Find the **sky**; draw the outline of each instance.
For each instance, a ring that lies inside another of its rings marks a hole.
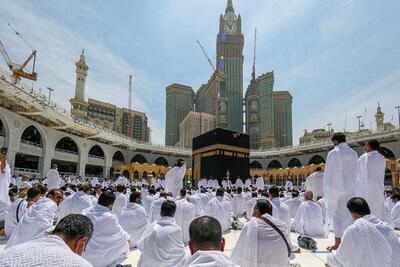
[[[164,144],[165,129],[165,88],[172,83],[180,83],[190,85],[195,91],[210,78],[212,70],[197,44],[196,39],[201,42],[211,57],[215,59],[216,41],[220,14],[225,10],[227,0],[179,0],[61,1],[14,1],[0,0],[0,39],[14,62],[23,62],[32,50],[6,25],[8,21],[37,51],[37,63],[38,81],[32,85],[36,88],[55,87],[52,97],[58,104],[70,109],[69,99],[75,95],[75,63],[84,48],[89,70],[86,85],[86,96],[121,106],[128,106],[128,88],[129,74],[133,74],[133,108],[147,113],[152,131],[152,143]],[[251,78],[254,27],[257,27],[257,55],[256,68],[257,76],[273,69],[275,76],[274,90],[289,90],[293,97],[293,140],[295,145],[305,129],[327,128],[329,122],[336,131],[355,131],[358,126],[356,116],[365,114],[365,126],[375,130],[374,114],[379,100],[385,116],[385,120],[398,125],[396,106],[400,105],[400,9],[400,0],[371,1],[357,0],[318,1],[312,0],[233,0],[235,11],[242,16],[242,31],[245,37],[244,56],[244,91]],[[0,68],[6,68],[4,60],[0,59]]]

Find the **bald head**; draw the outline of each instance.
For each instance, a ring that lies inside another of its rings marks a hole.
[[[305,191],[304,195],[304,199],[307,201],[308,200],[313,200],[313,192],[311,191]]]

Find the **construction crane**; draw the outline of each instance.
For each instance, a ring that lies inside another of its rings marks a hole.
[[[10,23],[6,23],[15,33],[18,36],[32,49],[32,51],[28,58],[21,64],[17,64],[12,62],[3,44],[0,39],[0,52],[2,55],[13,76],[16,82],[21,78],[23,78],[35,81],[37,80],[37,74],[35,71],[35,67],[36,57],[37,51],[24,39],[22,35],[13,28]],[[28,72],[24,70],[24,69],[33,58],[33,65],[32,72]]]
[[[205,49],[199,41],[198,40],[196,41],[199,46],[201,49],[204,55],[212,68],[214,72],[215,73],[219,71],[215,68],[215,67],[207,53]]]
[[[132,108],[132,75],[129,75],[129,92],[128,107],[130,111]]]
[[[366,123],[365,119],[366,120],[367,107],[365,107],[364,113],[361,124],[361,125],[362,130],[365,126],[365,121]]]
[[[254,40],[254,44],[253,59],[252,72],[251,77],[252,75],[252,80],[255,80],[256,73],[255,72],[256,53],[256,44],[257,32],[257,28],[255,28]]]

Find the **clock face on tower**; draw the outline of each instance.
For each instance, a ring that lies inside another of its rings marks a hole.
[[[229,34],[233,34],[236,33],[237,29],[237,26],[235,21],[227,21],[225,24],[224,28],[225,32]]]

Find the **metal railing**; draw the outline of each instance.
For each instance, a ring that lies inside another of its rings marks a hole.
[[[28,173],[32,173],[39,174],[40,172],[39,170],[33,169],[23,168],[19,168],[15,167],[14,170],[14,172],[19,172]]]
[[[78,152],[76,151],[68,150],[57,148],[55,148],[55,151],[65,153],[71,154],[78,155]]]
[[[42,148],[42,144],[33,142],[27,140],[21,139],[21,143],[28,145],[34,146],[40,148]]]

